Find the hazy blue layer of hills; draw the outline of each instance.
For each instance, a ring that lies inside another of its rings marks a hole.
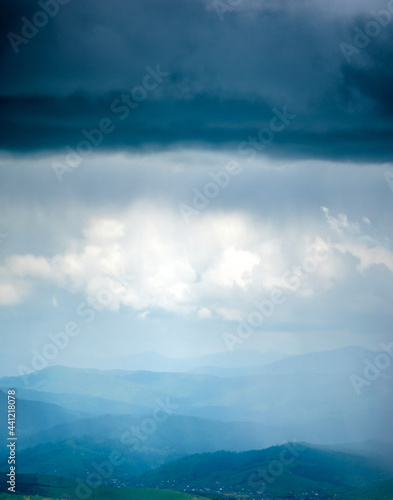
[[[22,444],[24,440],[29,438],[33,434],[37,432],[43,434],[46,430],[51,428],[56,425],[66,423],[75,422],[81,418],[81,412],[72,413],[65,409],[61,406],[40,401],[27,401],[22,399],[18,399],[17,404],[16,424],[17,424],[18,437]],[[8,401],[7,396],[4,392],[0,391],[0,413],[3,417],[3,425],[0,425],[0,436],[1,442],[5,442],[8,435],[7,418],[7,409]]]
[[[46,430],[42,433],[36,433],[24,439],[24,445],[19,448],[45,443],[55,443],[66,440],[87,438],[96,442],[100,440],[112,440],[113,446],[131,450],[134,454],[140,450],[135,450],[133,435],[138,442],[138,448],[159,450],[165,448],[170,449],[182,455],[207,451],[214,451],[224,449],[237,451],[250,449],[254,447],[261,448],[269,446],[272,439],[278,442],[282,441],[279,430],[255,423],[231,422],[222,422],[177,415],[172,415],[162,422],[157,423],[155,431],[150,434],[144,432],[144,419],[133,415],[107,415],[92,418],[82,419],[66,424],[61,424]],[[132,432],[131,428],[141,429],[142,438]],[[122,442],[129,441],[130,445],[122,446]],[[127,436],[122,438],[127,432]]]
[[[202,374],[138,371],[81,369],[56,366],[47,368],[34,374],[22,377],[5,377],[0,380],[0,386],[4,388],[15,387],[20,391],[20,397],[59,405],[69,412],[84,416],[127,413],[143,415],[151,412],[159,400],[169,400],[178,407],[174,413],[224,421],[249,421],[284,430],[280,435],[286,440],[294,439],[322,444],[363,441],[369,439],[382,439],[393,434],[392,368],[383,371],[372,381],[367,382],[358,395],[350,379],[351,374],[363,376],[365,358],[373,359],[376,354],[357,348],[352,348],[288,358],[260,367],[263,372],[258,375],[224,377]],[[270,444],[275,444],[277,438],[275,433]]]
[[[18,470],[25,473],[58,474],[76,478],[82,471],[93,471],[92,462],[108,461],[111,451],[118,450],[124,459],[124,463],[120,470],[122,474],[126,473],[130,477],[158,466],[169,461],[191,454],[224,449],[243,450],[255,447],[262,448],[268,446],[270,431],[259,424],[225,423],[204,420],[181,416],[173,416],[161,424],[151,436],[143,435],[142,439],[135,439],[130,431],[132,426],[140,427],[140,420],[135,416],[106,416],[83,420],[70,425],[60,425],[45,432],[44,436],[38,434],[26,440],[27,449],[18,449]],[[6,462],[0,461],[0,470],[4,470]]]
[[[384,443],[393,437],[393,370],[391,366],[377,372],[372,379],[365,377],[366,360],[374,361],[376,353],[359,348],[348,348],[287,358],[274,353],[269,356],[246,353],[226,353],[199,358],[187,364],[187,372],[170,371],[85,369],[55,366],[21,377],[4,377],[0,379],[0,407],[5,411],[7,388],[17,388],[18,467],[20,472],[35,472],[76,477],[92,472],[92,463],[107,460],[111,450],[118,450],[125,460],[117,472],[123,480],[131,478],[192,454],[224,450],[231,452],[265,448],[289,441],[306,442],[326,446],[317,452],[332,460],[332,453],[341,450],[352,465],[358,467],[360,460],[369,460],[370,472],[363,485],[377,479],[372,470],[382,474],[378,479],[389,479],[382,471],[392,464],[392,447]],[[293,486],[316,487],[313,481],[331,488],[334,482],[305,474],[307,468],[305,464],[300,474],[292,469],[281,480]],[[132,359],[132,366],[144,366],[155,361],[163,369],[168,360],[148,353]],[[359,392],[355,390],[350,377],[355,374],[367,381]],[[0,470],[7,470],[4,449],[0,454]],[[336,489],[362,486],[348,480]],[[169,414],[159,413],[161,418],[156,419],[159,406],[170,407]],[[309,462],[319,456],[314,449],[309,456]],[[5,438],[6,429],[3,425],[0,429],[0,439]],[[227,477],[236,477],[236,471],[226,470]],[[323,465],[316,460],[315,471]],[[236,354],[230,367],[231,354]]]
[[[324,450],[331,450],[354,455],[358,455],[369,458],[376,464],[380,464],[381,466],[393,471],[393,436],[388,436],[387,440],[383,441],[371,440],[355,443],[343,443],[332,445],[319,445],[318,448]]]
[[[130,403],[91,396],[84,394],[74,394],[49,392],[26,389],[18,387],[18,398],[30,401],[41,401],[61,406],[70,412],[80,414],[86,417],[97,415],[104,415],[109,413],[118,414],[132,414],[136,415],[149,413],[150,408],[147,406],[140,406]],[[7,389],[3,388],[4,392]]]

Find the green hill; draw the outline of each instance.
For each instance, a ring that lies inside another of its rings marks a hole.
[[[352,500],[393,500],[393,479],[384,481],[361,488],[347,494],[345,499]]]
[[[95,490],[89,498],[92,500],[206,500],[206,497],[186,493],[144,488],[139,489],[119,488],[100,488]],[[23,495],[0,493],[0,500],[59,500],[65,497],[41,496]]]
[[[87,417],[91,416],[111,414],[145,414],[151,411],[148,406],[140,406],[129,403],[96,397],[85,394],[81,394],[49,392],[22,388],[18,387],[18,399],[33,401],[40,401],[57,405],[74,414],[78,413],[83,414]]]
[[[23,473],[45,475],[51,474],[73,478],[82,477],[94,471],[93,463],[107,462],[113,450],[119,450],[122,454],[123,463],[114,468],[115,477],[127,480],[153,468],[182,456],[169,448],[162,449],[151,447],[147,447],[135,453],[131,453],[116,440],[103,440],[99,442],[88,438],[82,438],[53,443],[47,443],[18,452],[18,472]],[[7,470],[5,460],[0,466],[0,470]]]
[[[78,484],[72,480],[60,477],[28,475],[18,474],[18,489],[17,494],[7,493],[0,493],[0,500],[31,500],[68,499],[81,498],[78,495]],[[86,495],[91,500],[202,500],[201,496],[179,492],[155,489],[142,488],[99,487],[86,489]],[[4,489],[4,474],[0,472],[1,484],[1,489]]]
[[[139,482],[145,486],[168,486],[174,489],[194,488],[201,491],[222,491],[227,493],[240,492],[251,494],[259,491],[280,495],[288,494],[301,495],[304,491],[327,495],[338,494],[368,485],[375,481],[385,480],[391,477],[390,473],[372,461],[364,457],[332,451],[328,451],[292,443],[263,450],[239,453],[227,452],[207,453],[190,456],[162,466],[154,471],[143,475]]]
[[[89,498],[92,500],[206,500],[206,497],[179,492],[150,489],[131,489],[101,488],[95,491]],[[61,497],[38,496],[22,495],[17,495],[4,493],[0,493],[0,500],[61,500]]]

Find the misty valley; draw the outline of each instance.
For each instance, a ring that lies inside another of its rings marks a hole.
[[[8,389],[12,387],[16,393],[17,474],[15,495],[85,500],[99,498],[190,499],[194,498],[303,499],[330,498],[341,499],[391,499],[393,483],[393,426],[392,369],[379,370],[373,363],[378,354],[359,347],[347,348],[290,356],[274,353],[262,354],[255,351],[237,351],[185,359],[172,359],[151,353],[106,360],[106,369],[51,366],[31,374],[0,378],[2,410],[6,411]],[[2,450],[0,466],[4,494],[0,498],[7,498],[8,451]],[[111,369],[111,363],[123,369]],[[359,379],[368,382],[359,387]],[[0,438],[6,440],[6,428]],[[372,364],[374,372],[366,372]]]

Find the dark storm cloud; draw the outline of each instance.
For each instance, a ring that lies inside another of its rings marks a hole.
[[[4,76],[0,85],[3,134],[0,147],[11,150],[60,149],[74,146],[83,138],[82,130],[95,128],[104,117],[113,121],[114,131],[103,138],[100,148],[126,148],[149,144],[169,145],[178,142],[204,142],[213,145],[237,144],[257,135],[259,129],[268,125],[274,107],[281,110],[285,107],[298,117],[268,146],[267,154],[385,160],[393,154],[393,73],[391,69],[393,22],[385,21],[378,36],[365,38],[361,50],[355,44],[356,27],[364,33],[367,23],[374,19],[371,10],[387,9],[388,2],[380,1],[368,6],[354,1],[344,7],[334,3],[327,6],[322,2],[289,1],[254,3],[250,0],[243,0],[239,6],[224,12],[221,21],[212,1],[192,0],[185,2],[178,0],[132,0],[69,2],[59,6],[59,11],[26,43],[19,43],[16,55],[7,36],[11,32],[21,36],[24,18],[32,20],[41,5],[20,1],[6,6],[2,30],[2,71]],[[157,67],[168,75],[127,114],[113,103],[143,84],[147,69]],[[342,43],[347,44],[347,56],[342,51]]]

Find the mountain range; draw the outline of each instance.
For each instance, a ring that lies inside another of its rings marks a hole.
[[[247,352],[234,356],[232,368],[229,364],[231,352],[194,359],[195,363],[188,363],[187,371],[113,370],[51,366],[29,375],[0,378],[0,409],[6,412],[6,391],[11,388],[16,389],[17,403],[18,469],[20,473],[36,473],[78,478],[93,472],[93,464],[107,461],[114,449],[124,458],[116,471],[117,480],[132,484],[139,481],[146,485],[163,487],[164,478],[170,475],[176,488],[201,487],[198,477],[181,475],[194,464],[196,468],[214,470],[208,482],[212,488],[214,478],[227,487],[245,488],[245,463],[248,476],[252,475],[278,452],[280,443],[307,443],[300,472],[290,466],[275,485],[278,493],[281,487],[299,492],[302,488],[339,493],[357,488],[366,488],[374,481],[387,481],[393,477],[393,448],[390,441],[393,429],[392,368],[380,369],[372,381],[365,377],[365,370],[378,353],[354,347],[298,356],[261,356],[257,353],[249,358]],[[134,359],[134,366],[146,367],[155,357],[149,353]],[[352,381],[353,374],[367,381],[361,391],[357,391]],[[0,453],[0,470],[7,470],[6,451]],[[340,477],[340,464],[347,463],[354,476],[342,469]],[[320,476],[321,467],[332,472],[328,478]],[[0,438],[6,440],[6,430],[3,425],[0,429]]]

